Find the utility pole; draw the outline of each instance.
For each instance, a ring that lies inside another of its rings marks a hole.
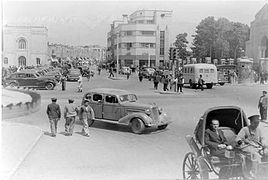
[[[117,56],[116,69],[116,77],[118,77],[119,63],[119,33],[117,33]]]

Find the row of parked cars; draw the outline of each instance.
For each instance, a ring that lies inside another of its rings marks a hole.
[[[61,69],[49,67],[37,67],[39,68],[27,69],[23,69],[17,72],[11,74],[6,77],[3,78],[2,84],[5,86],[9,86],[14,87],[19,86],[33,88],[45,89],[49,90],[53,90],[55,87],[60,81],[62,76],[61,73]]]

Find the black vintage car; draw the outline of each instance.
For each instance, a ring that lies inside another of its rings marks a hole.
[[[32,71],[27,71],[29,72],[16,72],[11,74],[5,78],[4,77],[3,84],[6,86],[16,87],[17,86],[24,87],[37,88],[41,89],[44,88],[48,90],[53,90],[57,83],[55,79],[49,78],[41,75],[37,73]]]

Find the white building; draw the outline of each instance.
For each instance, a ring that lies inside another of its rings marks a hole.
[[[117,53],[118,51],[119,64],[129,66],[141,66],[145,65],[156,66],[162,66],[169,62],[168,52],[170,44],[170,33],[169,24],[171,20],[172,11],[156,10],[139,10],[132,13],[128,18],[128,15],[123,15],[123,21],[113,21],[110,32],[108,33],[107,42],[107,60],[113,61],[117,61]]]
[[[48,28],[41,26],[7,26],[9,25],[3,27],[3,56],[2,67],[15,66],[29,66],[34,65],[32,66],[40,65],[49,64],[48,57]]]

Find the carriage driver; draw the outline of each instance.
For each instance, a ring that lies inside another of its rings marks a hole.
[[[254,115],[247,118],[250,120],[250,125],[242,128],[238,134],[235,140],[240,146],[241,149],[246,156],[246,162],[246,168],[247,168],[246,172],[250,172],[249,170],[251,169],[251,176],[255,176],[258,160],[259,162],[267,149],[267,147],[263,142],[263,136],[259,127],[259,121],[260,123],[259,115]],[[266,148],[261,155],[260,153],[260,149],[261,149]]]
[[[205,130],[205,136],[204,141],[205,139],[205,144],[209,146],[208,147],[210,150],[210,154],[214,156],[222,157],[224,158],[225,149],[227,145],[227,141],[226,138],[223,133],[219,128],[218,130],[219,125],[219,121],[216,119],[214,119],[211,121],[210,128]]]

